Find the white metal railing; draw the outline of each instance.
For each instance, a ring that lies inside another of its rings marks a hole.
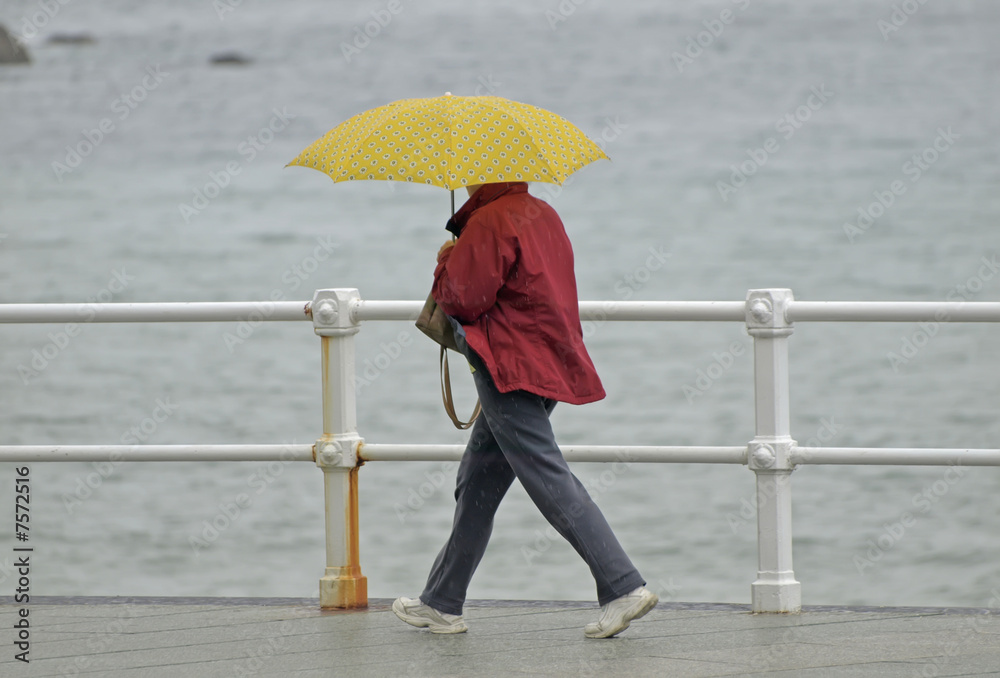
[[[755,472],[758,501],[758,574],[751,587],[754,612],[793,612],[801,609],[801,593],[792,568],[791,496],[790,476],[797,464],[947,465],[1000,466],[1000,449],[854,448],[799,447],[791,437],[788,373],[788,342],[795,322],[1000,322],[1000,302],[796,302],[788,289],[750,290],[743,302],[636,301],[580,302],[582,321],[697,321],[744,322],[754,342],[755,437],[744,446],[563,446],[568,461],[607,462],[744,464]],[[423,302],[362,300],[356,289],[317,290],[311,302],[112,303],[106,304],[0,304],[0,323],[147,322],[249,322],[310,320],[321,341],[323,433],[314,445],[0,445],[0,462],[55,461],[314,461],[324,473],[326,520],[326,571],[319,584],[322,607],[366,607],[368,582],[361,572],[358,548],[358,470],[362,462],[459,460],[465,446],[365,443],[358,434],[356,421],[354,337],[363,321],[414,320]]]

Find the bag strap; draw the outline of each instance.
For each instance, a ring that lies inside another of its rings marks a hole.
[[[439,362],[442,391],[442,396],[445,410],[455,426],[459,429],[464,430],[471,427],[481,412],[481,403],[478,399],[474,410],[468,422],[463,422],[456,416],[450,381],[450,374],[446,348],[443,345],[440,350],[440,357]]]

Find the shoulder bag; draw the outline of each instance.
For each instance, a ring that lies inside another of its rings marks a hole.
[[[462,430],[470,428],[481,412],[481,403],[478,399],[470,419],[466,422],[461,421],[456,414],[452,394],[447,353],[448,349],[459,352],[453,328],[447,316],[436,303],[430,293],[415,324],[418,329],[440,345],[439,365],[442,393],[442,398],[445,410],[455,427]]]

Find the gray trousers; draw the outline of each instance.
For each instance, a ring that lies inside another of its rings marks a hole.
[[[558,447],[548,418],[557,401],[523,391],[500,393],[479,357],[459,338],[459,345],[475,370],[474,377],[482,408],[459,466],[455,496],[457,502],[451,535],[435,560],[420,601],[442,612],[461,615],[471,579],[486,549],[492,530],[494,516],[504,495],[516,477],[545,518],[572,546],[588,565],[596,581],[598,602],[603,605],[646,584],[625,553],[603,515],[582,484],[570,470]]]

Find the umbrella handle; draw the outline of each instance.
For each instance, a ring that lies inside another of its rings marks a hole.
[[[455,214],[455,202],[454,189],[450,189],[451,199],[451,208],[452,218]],[[457,236],[453,236],[453,241],[457,239]]]

